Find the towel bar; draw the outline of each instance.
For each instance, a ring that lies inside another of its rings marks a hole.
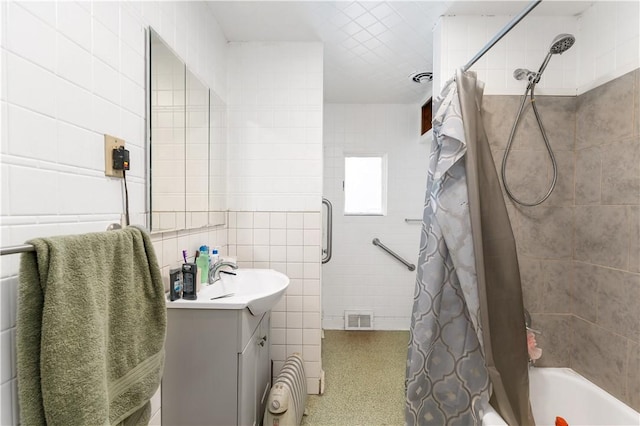
[[[0,256],[35,251],[35,247],[30,244],[22,244],[18,245],[5,247],[0,248]],[[120,225],[116,223],[111,223],[107,229],[107,231],[118,229],[122,229]]]

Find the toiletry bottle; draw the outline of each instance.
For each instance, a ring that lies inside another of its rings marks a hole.
[[[183,289],[182,278],[182,272],[181,268],[170,269],[170,300],[173,301],[182,298]]]
[[[212,253],[210,261],[210,265],[215,265],[219,260],[219,253],[218,248],[214,248],[212,251]]]
[[[192,263],[186,263],[182,265],[183,283],[183,298],[187,300],[197,300],[196,277],[196,272],[197,268],[196,264]]]
[[[203,286],[208,284],[209,264],[209,259],[208,246],[204,245],[200,247],[200,253],[196,261],[197,266],[200,274],[200,282]]]

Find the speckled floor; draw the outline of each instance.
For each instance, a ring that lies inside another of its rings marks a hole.
[[[325,394],[320,396],[310,395],[307,400],[307,410],[310,415],[303,417],[302,426],[358,426],[395,425],[400,426],[404,424],[404,387],[407,347],[409,336],[408,331],[346,331],[326,330],[322,348],[322,361],[325,374]]]

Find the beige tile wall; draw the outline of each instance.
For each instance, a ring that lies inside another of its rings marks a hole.
[[[639,126],[640,70],[636,70],[578,96],[576,108],[576,185],[574,269],[576,284],[574,299],[571,367],[636,409],[640,409],[640,271],[638,267],[640,260],[640,135]]]
[[[552,196],[539,207],[518,207],[506,198],[518,248],[525,305],[532,314],[535,326],[545,333],[537,339],[544,352],[538,366],[569,366],[636,409],[640,409],[640,102],[640,70],[636,70],[577,97],[538,97],[536,101],[559,166],[558,184]],[[507,177],[513,192],[527,202],[544,193],[551,175],[551,168],[531,110],[525,110],[526,117],[519,128],[509,159]],[[485,121],[496,164],[499,168],[520,99],[516,96],[492,96],[484,98]]]

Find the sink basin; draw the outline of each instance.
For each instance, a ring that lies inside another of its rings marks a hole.
[[[236,275],[221,273],[220,279],[213,284],[203,287],[198,293],[196,300],[187,300],[181,299],[171,302],[167,301],[167,308],[217,309],[241,309],[248,308],[252,315],[258,316],[272,309],[285,292],[289,284],[289,278],[285,275],[272,269],[238,269],[234,271]]]

